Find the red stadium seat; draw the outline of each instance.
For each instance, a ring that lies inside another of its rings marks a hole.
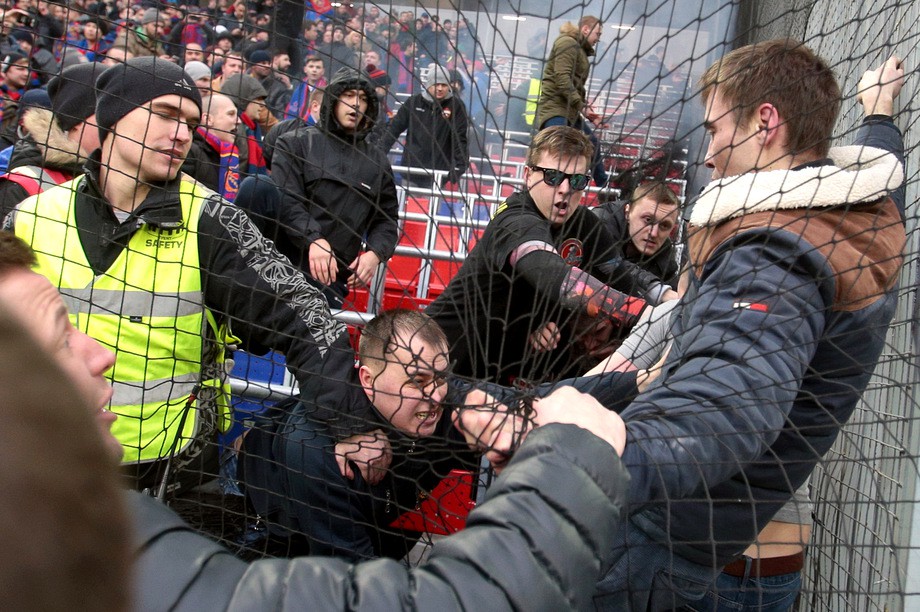
[[[382,304],[382,310],[390,310],[398,308],[424,310],[433,300],[429,298],[421,298],[417,297],[413,294],[409,294],[385,290],[383,295]]]
[[[431,273],[429,281],[429,296],[432,297],[440,294],[459,269],[462,263],[460,260],[433,260]],[[436,228],[434,250],[446,251],[456,254],[463,254],[465,250],[459,226],[441,224]]]
[[[470,237],[468,243],[468,251],[471,251],[475,245],[481,237],[485,230],[478,228],[473,228],[470,233]]]
[[[427,215],[430,214],[429,198],[424,197],[408,196],[406,202],[406,213],[419,213]]]

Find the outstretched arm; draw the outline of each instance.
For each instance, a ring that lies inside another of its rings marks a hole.
[[[592,317],[605,316],[628,325],[634,324],[647,304],[644,300],[626,295],[609,287],[593,276],[579,268],[567,264],[549,244],[541,245],[525,244],[515,249],[510,258],[511,265],[539,292],[556,299],[561,305],[571,310],[583,312]]]
[[[900,59],[896,56],[892,56],[877,69],[866,71],[859,82],[857,89],[857,100],[863,105],[864,119],[858,130],[854,144],[875,147],[894,154],[904,166],[905,162],[903,139],[901,132],[892,120],[894,113],[894,102],[900,93],[904,80],[904,68]],[[901,218],[905,221],[906,182],[890,194],[901,214]]]

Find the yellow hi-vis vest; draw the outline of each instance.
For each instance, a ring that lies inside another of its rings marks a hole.
[[[179,229],[164,229],[147,225],[140,226],[108,271],[96,276],[86,258],[76,225],[74,201],[82,176],[23,201],[15,213],[15,234],[33,246],[38,262],[35,270],[48,278],[61,291],[75,326],[116,353],[115,365],[108,374],[115,390],[110,409],[119,416],[111,430],[124,447],[124,463],[149,462],[182,452],[200,435],[205,424],[226,430],[229,425],[229,386],[223,381],[224,349],[229,330],[218,327],[213,315],[204,307],[198,249],[198,221],[203,202],[214,193],[194,181],[181,180],[180,195],[183,224]]]
[[[532,126],[534,123],[538,103],[542,89],[542,79],[538,78],[531,78],[529,84],[527,100],[526,99],[524,117],[527,124]]]

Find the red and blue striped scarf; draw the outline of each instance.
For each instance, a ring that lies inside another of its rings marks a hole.
[[[219,152],[220,156],[219,178],[218,182],[220,194],[229,201],[233,202],[237,196],[240,181],[238,149],[234,143],[225,143],[204,129],[199,127],[198,132],[208,143],[213,149]]]
[[[260,126],[245,113],[240,113],[240,120],[246,127],[248,147],[248,164],[247,173],[250,175],[268,175],[267,165],[265,161],[261,144],[262,140],[262,134]]]
[[[284,119],[299,118],[304,121],[308,120],[310,115],[309,108],[309,99],[314,89],[318,88],[323,89],[326,85],[325,78],[321,78],[315,85],[311,86],[305,81],[297,85],[293,92],[292,97],[285,110]]]

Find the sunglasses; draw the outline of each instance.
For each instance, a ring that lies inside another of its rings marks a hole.
[[[560,170],[552,169],[534,165],[529,167],[533,170],[540,170],[543,174],[543,180],[548,186],[557,187],[567,178],[571,189],[578,191],[584,190],[588,185],[591,178],[589,174],[581,173],[566,173]]]

